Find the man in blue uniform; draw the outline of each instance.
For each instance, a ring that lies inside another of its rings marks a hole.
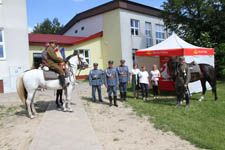
[[[95,97],[96,90],[97,88],[98,94],[99,102],[103,102],[102,99],[101,91],[102,79],[103,71],[99,69],[98,68],[98,64],[96,63],[93,64],[94,68],[94,69],[89,72],[89,83],[92,87],[92,101],[95,102],[96,102],[96,95]]]
[[[117,70],[116,68],[119,78],[119,82],[120,96],[121,100],[124,100],[125,102],[126,99],[127,85],[129,81],[130,77],[129,79],[129,70],[127,66],[125,66],[125,60],[123,59],[121,59],[120,62],[121,65],[117,67]]]
[[[117,72],[115,68],[113,68],[113,61],[111,60],[109,61],[108,62],[108,68],[105,69],[104,76],[104,83],[107,89],[108,95],[108,97],[110,101],[110,106],[112,106],[112,94],[113,92],[114,100],[114,106],[118,107],[117,102],[117,88],[119,83],[118,76]]]

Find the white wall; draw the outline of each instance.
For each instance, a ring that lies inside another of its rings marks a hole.
[[[196,64],[206,64],[210,65],[214,67],[214,55],[197,55],[195,56],[183,56],[185,57],[185,61],[188,63],[193,62],[191,61],[195,61]],[[197,93],[202,92],[202,88],[200,80],[198,81],[196,81],[188,84],[190,92],[191,93]],[[210,91],[211,87],[208,82],[206,82],[206,87],[208,91],[209,89]]]
[[[0,28],[3,28],[4,33],[5,51],[6,59],[4,60],[0,60],[0,69],[1,67],[0,79],[3,79],[4,85],[4,90],[6,93],[11,92],[15,92],[15,87],[16,83],[15,82],[18,72],[25,69],[29,69],[29,58],[28,37],[28,28],[27,24],[26,5],[26,0],[3,0],[1,5],[0,3]]]
[[[94,17],[87,18],[78,22],[71,27],[65,34],[64,32],[64,35],[71,36],[76,36],[87,37],[96,33],[103,31],[102,22],[102,15],[98,15],[96,16],[92,16]],[[76,35],[75,32],[77,29],[78,33]],[[84,27],[84,30],[81,30],[82,27]]]
[[[121,25],[120,23],[121,28],[122,52],[122,56],[126,61],[126,63],[129,67],[130,70],[132,67],[133,62],[132,59],[132,49],[141,49],[146,48],[146,44],[145,27],[145,22],[147,22],[151,23],[152,29],[152,34],[153,42],[154,46],[156,44],[155,31],[155,25],[158,24],[162,25],[164,24],[162,20],[156,17],[130,11],[128,10],[120,9],[120,19]],[[139,20],[140,28],[139,28],[140,33],[139,36],[131,36],[130,20],[132,19]]]

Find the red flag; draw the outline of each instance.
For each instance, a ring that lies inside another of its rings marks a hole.
[[[54,50],[54,52],[56,52],[57,54],[58,50],[58,45]]]

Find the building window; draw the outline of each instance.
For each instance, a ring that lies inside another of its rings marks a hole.
[[[139,34],[139,21],[137,20],[131,19],[131,35],[136,36],[140,35]]]
[[[3,29],[0,28],[0,60],[3,59],[5,59],[6,55],[5,57],[5,53],[4,40],[4,34]]]
[[[156,44],[157,44],[165,40],[165,33],[164,26],[162,25],[156,25]]]
[[[37,68],[36,69],[40,67],[40,64],[42,64],[42,53],[33,53],[33,67]]]
[[[88,64],[90,64],[90,51],[86,49],[77,49],[73,51],[75,52],[73,53],[76,53],[83,54]]]
[[[75,34],[79,33],[78,32],[78,30],[75,30]]]
[[[84,25],[82,28],[81,26],[81,30],[84,30],[85,29]]]
[[[145,23],[145,27],[146,41],[146,47],[149,47],[153,45],[152,40],[152,36],[151,23],[147,22]]]
[[[171,36],[173,32],[169,29],[168,28],[167,32],[169,38]]]

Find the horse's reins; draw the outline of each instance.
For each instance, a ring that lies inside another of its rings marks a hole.
[[[78,53],[77,55],[79,64],[78,65],[79,72],[78,75],[79,76],[81,71],[83,70],[84,63],[82,62],[80,57]],[[67,62],[68,62],[68,64],[70,73],[71,72],[75,82],[75,79],[76,81],[75,76],[72,70],[72,66],[70,62],[69,63],[69,58]],[[72,83],[71,79],[71,76],[69,76],[69,79]],[[70,56],[70,58],[71,58],[71,57]]]

